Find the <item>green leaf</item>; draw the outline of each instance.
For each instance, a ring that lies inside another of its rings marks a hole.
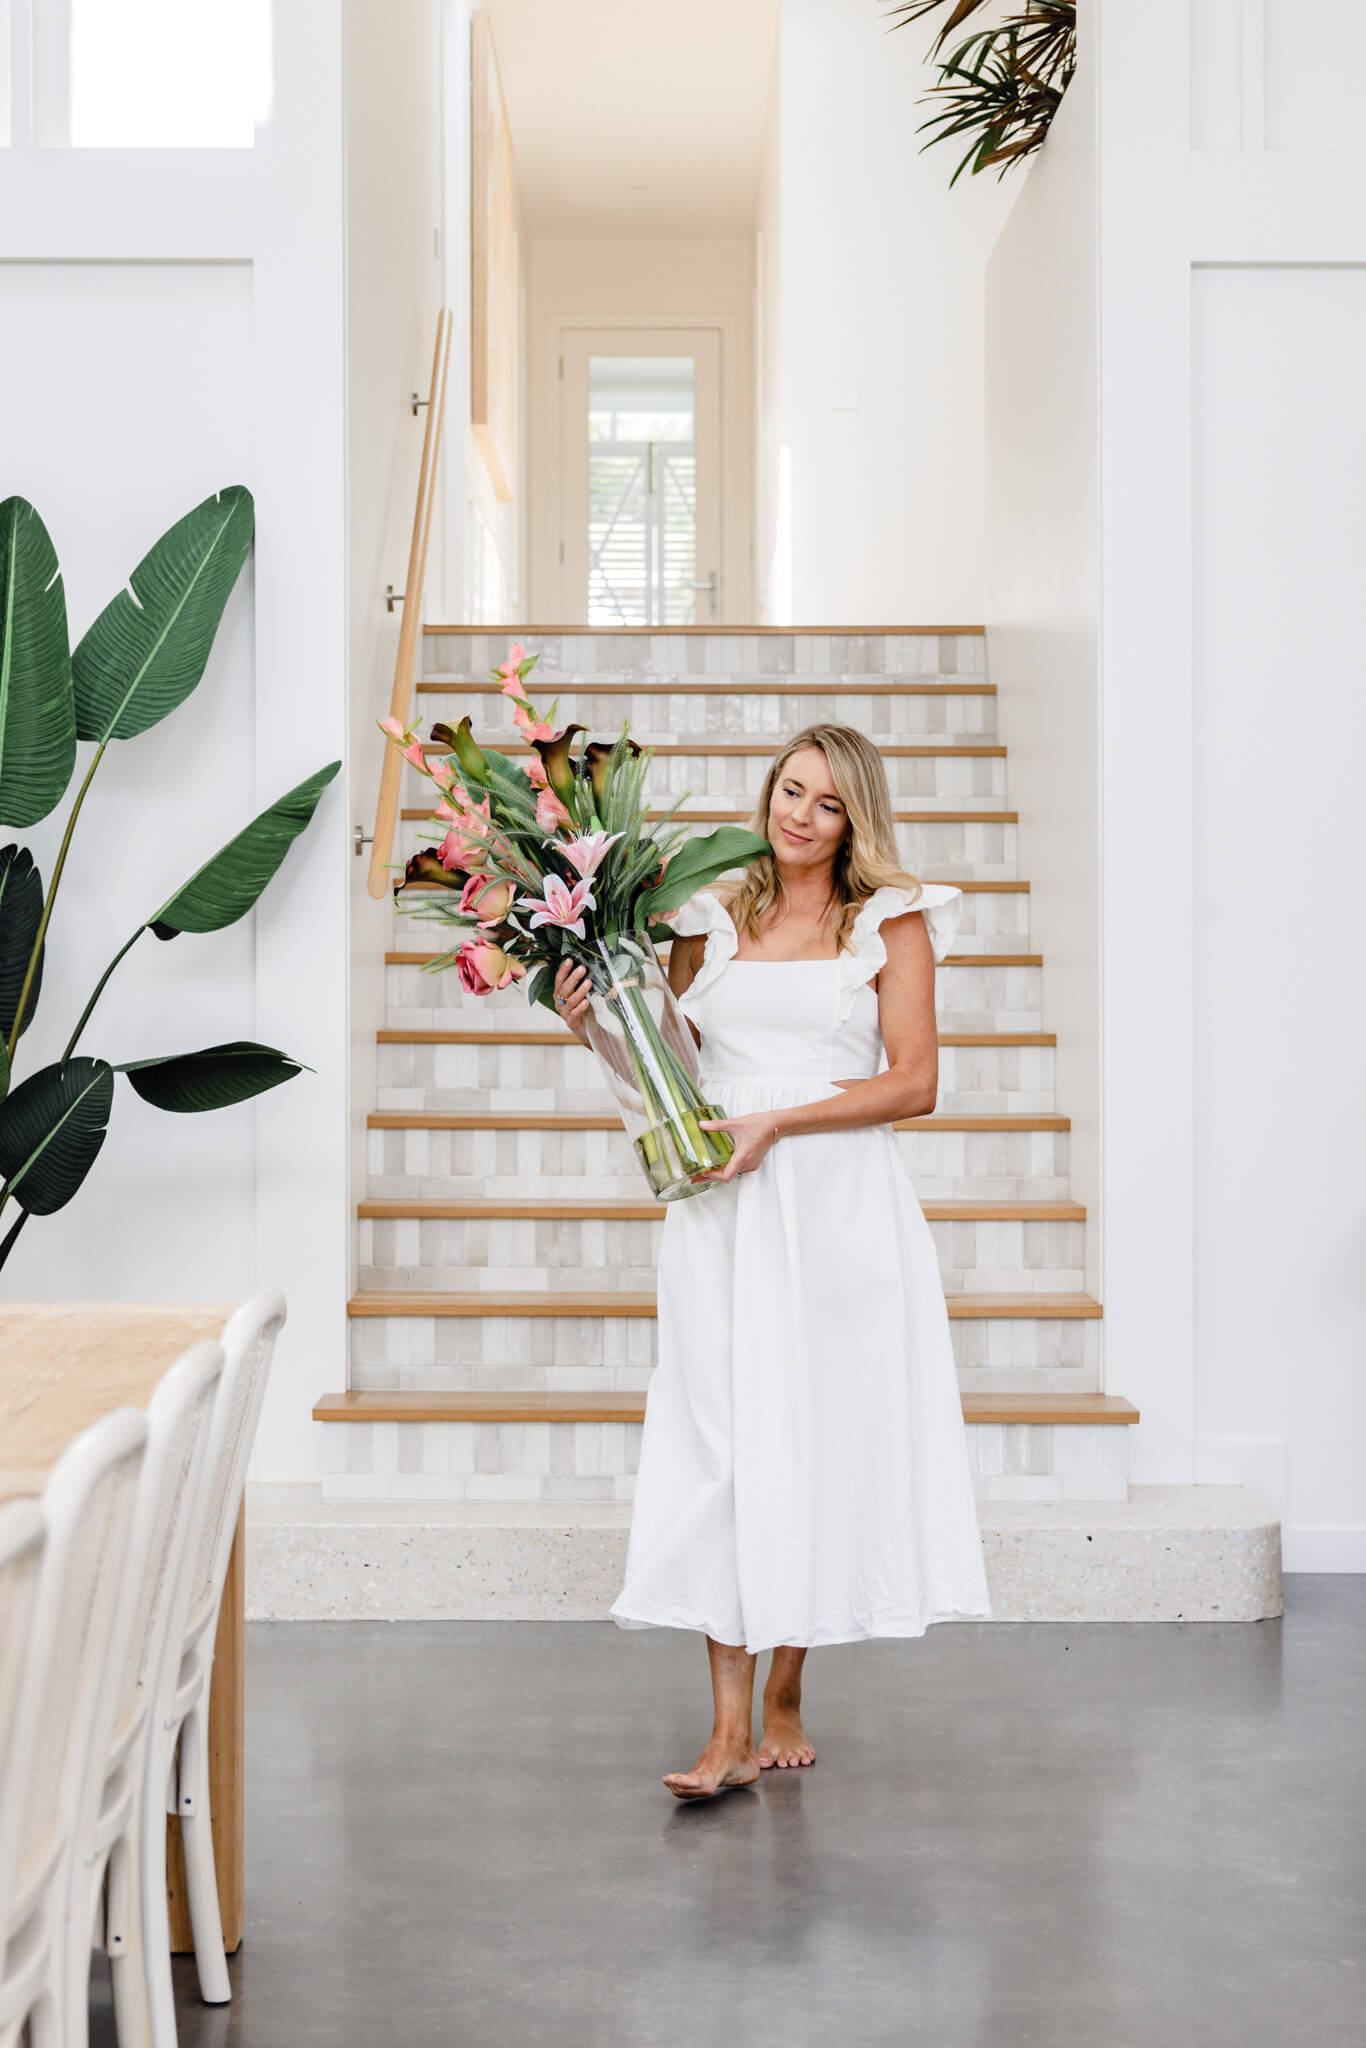
[[[694,893],[733,868],[746,866],[770,847],[770,841],[743,828],[726,825],[707,835],[690,839],[669,861],[662,882],[642,896],[646,917],[664,917],[690,899]]]
[[[7,1041],[12,1029],[19,999],[42,912],[43,894],[41,879],[30,851],[13,843],[0,850],[0,1039]],[[32,1021],[41,985],[44,951],[40,951],[20,1034]]]
[[[50,1214],[64,1206],[78,1191],[103,1145],[113,1096],[113,1068],[103,1060],[79,1057],[39,1070],[0,1102],[0,1172],[8,1190],[30,1214]]]
[[[539,1004],[554,1011],[553,988],[554,969],[551,964],[543,961],[539,963],[527,978],[525,985],[527,1001],[532,1006]]]
[[[250,1099],[288,1080],[302,1070],[303,1064],[272,1048],[249,1041],[237,1041],[189,1053],[120,1063],[114,1071],[126,1073],[137,1095],[156,1108],[173,1113],[196,1113],[218,1109]]]
[[[0,1038],[0,1098],[7,1096],[9,1091],[11,1076],[11,1064],[6,1042]]]
[[[75,761],[76,724],[63,582],[52,541],[33,506],[17,495],[0,503],[0,819],[14,827],[29,827],[49,814],[65,792]]]
[[[201,680],[226,602],[247,557],[253,533],[253,500],[244,486],[232,486],[205,500],[163,535],[133,571],[130,580],[93,623],[76,649],[73,661],[78,736],[100,742],[131,737],[150,728],[179,706]]]
[[[281,797],[191,876],[147,923],[159,939],[169,939],[182,932],[204,933],[223,929],[248,913],[279,868],[292,841],[308,826],[323,791],[340,769],[341,761],[333,761]]]

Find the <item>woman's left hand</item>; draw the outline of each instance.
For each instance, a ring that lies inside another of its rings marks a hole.
[[[735,1150],[724,1167],[707,1170],[690,1176],[694,1182],[728,1181],[743,1173],[754,1171],[775,1142],[774,1122],[771,1113],[758,1110],[732,1119],[698,1119],[701,1130],[722,1130],[732,1138]]]

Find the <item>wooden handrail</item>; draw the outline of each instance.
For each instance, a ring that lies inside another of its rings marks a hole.
[[[403,592],[403,610],[389,711],[407,726],[412,699],[417,648],[421,627],[421,609],[443,422],[453,319],[450,309],[442,309],[438,319],[407,575]],[[397,822],[403,761],[398,749],[385,741],[368,880],[369,895],[379,900],[393,888],[389,867]]]

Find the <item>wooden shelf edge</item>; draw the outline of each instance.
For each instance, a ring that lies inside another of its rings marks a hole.
[[[335,1423],[389,1422],[524,1421],[576,1422],[642,1420],[646,1406],[643,1391],[558,1394],[541,1391],[432,1393],[350,1391],[319,1396],[312,1410],[313,1420]],[[961,1394],[964,1422],[1017,1425],[1133,1426],[1140,1421],[1140,1411],[1124,1397],[1102,1394],[972,1392]]]

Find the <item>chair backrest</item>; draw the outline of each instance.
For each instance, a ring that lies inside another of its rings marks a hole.
[[[201,1533],[185,1630],[185,1642],[194,1642],[217,1617],[249,1462],[277,1336],[287,1313],[283,1291],[271,1288],[248,1300],[231,1318],[220,1335],[226,1358],[211,1425],[208,1469],[205,1476],[207,1508]]]
[[[0,1778],[0,1842],[6,1835],[6,1813],[11,1813],[26,1784],[26,1758],[19,1753],[15,1740],[20,1686],[27,1665],[35,1596],[47,1530],[38,1500],[19,1498],[0,1507]],[[0,1931],[7,1925],[5,1892],[0,1888]]]
[[[126,1612],[115,1626],[112,1642],[116,1689],[101,1731],[107,1741],[106,1766],[123,1758],[144,1720],[155,1691],[165,1633],[181,1579],[191,1568],[204,1518],[203,1486],[212,1413],[225,1361],[224,1346],[213,1340],[192,1345],[163,1375],[148,1405],[149,1440],[143,1465],[125,1583]]]
[[[148,1436],[147,1418],[135,1408],[113,1410],[71,1442],[50,1474],[41,1501],[48,1536],[39,1573],[26,1667],[21,1679],[14,1737],[16,1749],[26,1754],[25,1787],[0,1843],[0,1896],[7,1896],[7,1925],[0,1928],[0,1942],[8,1941],[58,1868],[71,1827],[86,1765],[89,1728],[123,1584],[139,1476]]]

